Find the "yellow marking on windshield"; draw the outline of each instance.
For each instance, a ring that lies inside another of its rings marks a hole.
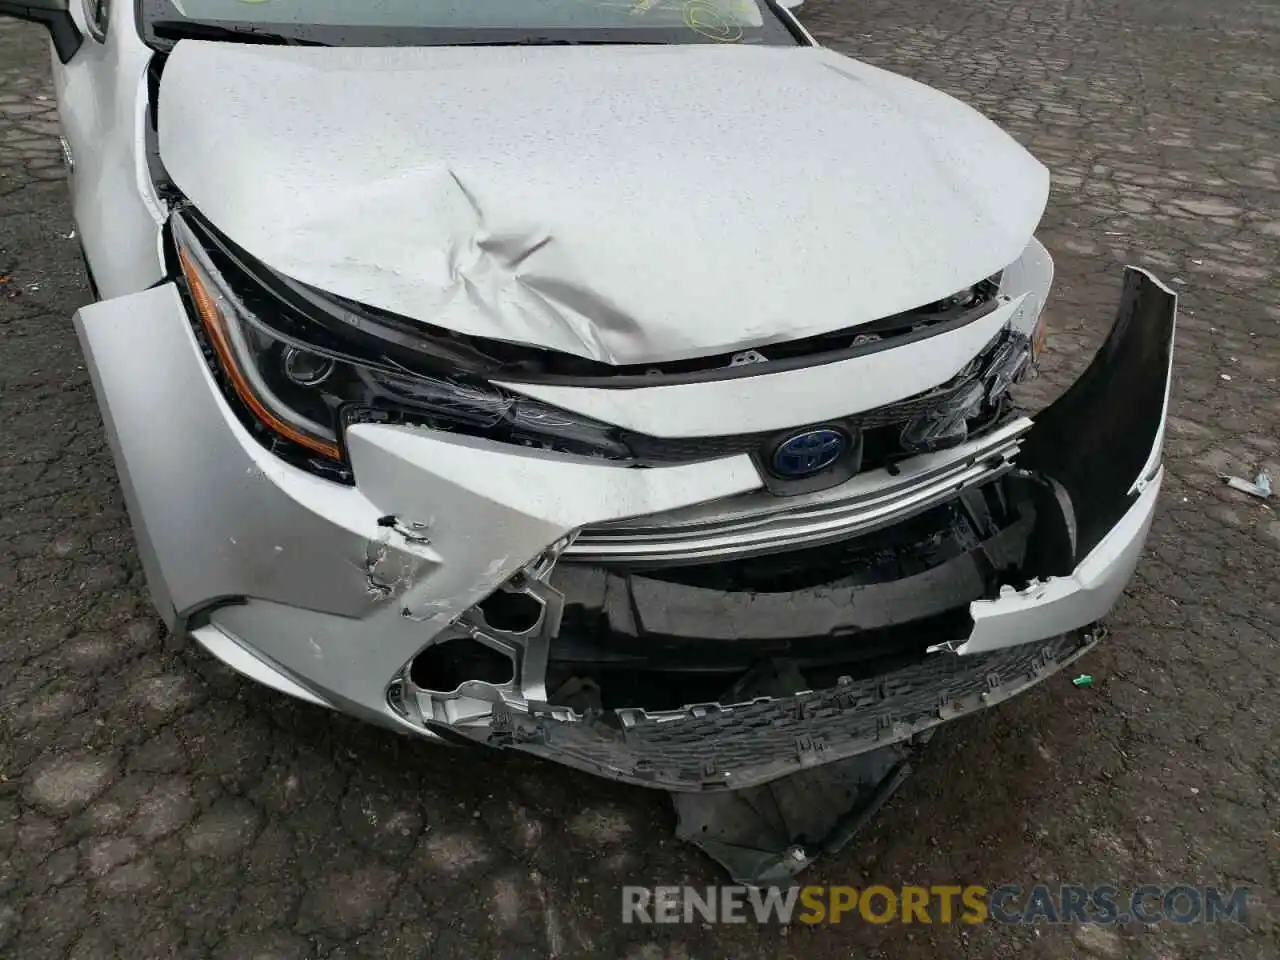
[[[684,23],[694,32],[713,41],[731,43],[742,40],[744,33],[741,25],[732,21],[712,0],[687,0],[683,8]]]

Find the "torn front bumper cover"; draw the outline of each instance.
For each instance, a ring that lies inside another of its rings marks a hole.
[[[1021,570],[1029,575],[1021,588],[1005,583],[996,594],[969,603],[970,628],[966,637],[930,644],[926,658],[868,676],[843,676],[832,686],[783,696],[691,704],[677,711],[570,709],[561,705],[501,698],[485,726],[455,726],[424,716],[425,725],[441,735],[524,751],[615,779],[676,791],[743,788],[907,739],[935,725],[1007,699],[1066,666],[1092,646],[1101,634],[1095,622],[1112,608],[1132,574],[1151,523],[1162,476],[1161,450],[1169,390],[1177,297],[1147,273],[1127,269],[1121,307],[1111,333],[1085,372],[1065,394],[1036,417],[1015,459],[1019,475],[1042,483],[1032,530],[1023,548]],[[730,620],[768,632],[749,611]],[[625,604],[641,617],[633,580]],[[672,632],[669,600],[661,616],[667,636]],[[848,608],[858,608],[859,596],[845,598]]]
[[[234,669],[283,692],[401,730],[522,750],[637,784],[684,791],[746,786],[891,742],[1016,692],[1068,663],[1098,634],[1085,630],[1112,607],[1132,573],[1152,518],[1161,478],[1160,457],[1176,298],[1151,277],[1130,269],[1118,321],[1084,376],[1037,418],[1007,420],[960,446],[859,473],[837,487],[790,497],[772,497],[746,453],[650,469],[630,469],[407,426],[360,423],[345,433],[355,485],[338,485],[287,464],[249,435],[215,384],[174,283],[86,307],[76,319],[154,602],[168,626],[185,631]],[[762,662],[790,680],[759,697],[741,683]],[[761,376],[754,395],[776,405],[798,373]],[[1023,299],[977,323],[1013,324]],[[999,330],[962,328],[982,345]],[[940,335],[921,342],[938,351],[949,344]]]

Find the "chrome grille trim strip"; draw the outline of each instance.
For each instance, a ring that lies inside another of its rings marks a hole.
[[[564,561],[615,564],[686,563],[735,558],[842,540],[893,524],[951,499],[966,488],[990,481],[1011,469],[1023,435],[1031,426],[1030,419],[1021,418],[984,437],[948,451],[916,457],[899,464],[896,476],[883,469],[856,476],[842,485],[815,494],[783,499],[761,490],[679,511],[584,528],[563,555]]]

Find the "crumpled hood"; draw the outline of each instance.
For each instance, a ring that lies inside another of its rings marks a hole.
[[[160,155],[175,184],[211,221],[248,252],[289,277],[359,301],[458,332],[536,345],[612,363],[660,362],[762,345],[861,324],[950,295],[1015,260],[1036,228],[1047,198],[1048,172],[1013,140],[966,105],[919,84],[821,49],[696,45],[616,47],[308,48],[181,41],[170,56],[160,85]]]

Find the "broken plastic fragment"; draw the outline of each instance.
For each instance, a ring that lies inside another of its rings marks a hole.
[[[707,792],[675,792],[671,794],[678,820],[676,836],[701,848],[726,869],[734,882],[758,887],[793,886],[793,879],[820,858],[837,856],[869,823],[912,771],[904,744],[894,744],[743,790]]]
[[[1086,674],[1081,674],[1072,680],[1073,685],[1077,687],[1084,688],[1091,687],[1093,684],[1093,676]]]
[[[951,406],[943,413],[932,413],[916,417],[902,431],[900,441],[903,448],[914,452],[933,451],[947,448],[963,442],[968,436],[968,420],[980,412],[986,393],[984,386],[980,381],[967,386],[955,397]]]
[[[1234,476],[1220,475],[1221,479],[1225,480],[1229,487],[1260,499],[1267,499],[1271,496],[1272,488],[1270,475],[1265,471],[1258,473],[1252,482]]]

